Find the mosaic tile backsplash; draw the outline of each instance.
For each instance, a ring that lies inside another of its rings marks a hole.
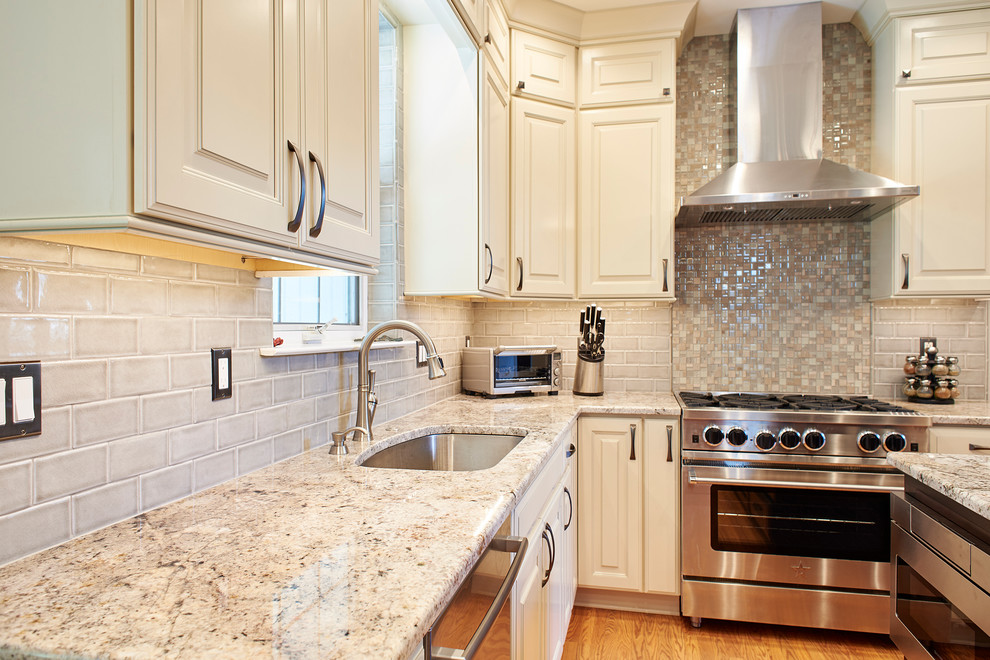
[[[871,391],[871,306],[869,300],[869,225],[834,221],[784,225],[756,224],[680,229],[676,231],[677,299],[672,311],[672,377],[674,389],[735,389],[752,391],[863,392]],[[736,161],[736,129],[732,43],[728,35],[695,38],[687,45],[678,62],[676,194],[687,195]],[[823,26],[824,70],[823,148],[827,158],[868,170],[870,159],[871,97],[871,51],[857,30],[848,23]]]

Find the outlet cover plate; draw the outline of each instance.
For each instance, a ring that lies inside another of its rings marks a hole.
[[[0,363],[0,377],[5,383],[3,390],[4,394],[2,404],[4,408],[3,423],[0,427],[0,440],[4,440],[36,435],[42,432],[41,361],[26,362]],[[14,423],[13,409],[14,379],[32,378],[31,393],[33,400],[33,415],[32,419],[19,423]]]
[[[212,379],[212,400],[230,399],[232,395],[231,352],[231,348],[215,348],[211,349]]]

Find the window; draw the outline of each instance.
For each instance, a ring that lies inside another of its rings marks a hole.
[[[272,312],[275,336],[282,338],[288,345],[304,343],[304,332],[310,333],[320,326],[324,342],[347,341],[364,336],[367,329],[367,276],[341,273],[330,275],[302,277],[273,277],[273,308]],[[308,334],[305,338],[311,340],[316,339]]]

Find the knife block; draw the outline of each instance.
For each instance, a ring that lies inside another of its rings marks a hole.
[[[600,359],[596,361],[586,360],[579,355],[576,365],[573,393],[576,395],[591,396],[599,396],[603,395],[604,385],[604,359]]]

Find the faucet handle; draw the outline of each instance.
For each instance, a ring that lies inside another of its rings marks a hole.
[[[335,431],[331,433],[331,446],[329,452],[332,455],[345,455],[348,453],[348,449],[346,445],[346,441],[347,431]]]
[[[368,390],[370,393],[374,391],[376,376],[376,370],[370,369],[368,371]]]

